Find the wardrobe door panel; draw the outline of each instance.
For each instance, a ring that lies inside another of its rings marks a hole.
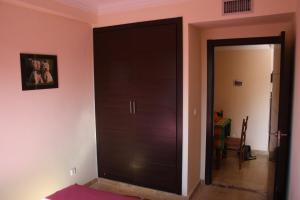
[[[135,150],[132,145],[134,142],[134,134],[132,126],[132,116],[130,103],[132,95],[130,80],[131,78],[131,61],[132,53],[129,51],[131,43],[132,31],[127,29],[116,31],[99,31],[95,30],[94,34],[95,70],[95,82],[96,120],[98,151],[98,160],[99,176],[103,177],[112,178],[122,181],[127,181],[131,180],[133,176],[130,164],[130,160]]]
[[[177,168],[177,123],[176,119],[177,105],[176,97],[177,76],[176,68],[177,64],[177,48],[176,35],[177,29],[176,24],[153,26],[134,29],[135,38],[133,47],[135,57],[133,67],[134,67],[132,81],[135,83],[133,87],[135,103],[135,113],[136,145],[138,150],[135,154],[135,162],[139,169],[136,173],[135,180],[144,185],[173,192],[177,192],[178,184],[177,177],[178,173]],[[156,182],[153,177],[156,177]]]

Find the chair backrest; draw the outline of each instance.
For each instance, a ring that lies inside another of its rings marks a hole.
[[[244,148],[246,139],[246,135],[248,120],[249,117],[247,115],[246,119],[243,119],[242,126],[241,136],[240,145],[240,152],[242,152],[243,148]]]

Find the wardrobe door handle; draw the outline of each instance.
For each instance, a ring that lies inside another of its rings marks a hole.
[[[129,106],[130,114],[132,114],[132,101],[130,100]]]
[[[134,99],[133,104],[133,114],[136,114],[136,104]]]

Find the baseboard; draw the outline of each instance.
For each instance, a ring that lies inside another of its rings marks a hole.
[[[83,185],[89,187],[93,185],[98,182],[98,178],[96,178],[90,181]]]
[[[195,185],[188,196],[188,199],[192,199],[198,188],[201,186],[203,181],[201,180],[200,179],[196,185],[195,183]]]
[[[98,189],[102,188],[111,192],[113,192],[126,195],[130,195],[139,197],[143,199],[148,199],[167,200],[189,200],[189,197],[185,196],[183,196],[171,193],[157,190],[143,187],[129,184],[117,181],[107,179],[103,178],[98,178],[97,181]]]
[[[269,152],[268,151],[258,150],[252,149],[254,150],[251,150],[253,154],[260,155],[265,155],[263,156],[269,155]]]
[[[201,185],[205,185],[205,180],[200,179],[202,180],[200,180]]]

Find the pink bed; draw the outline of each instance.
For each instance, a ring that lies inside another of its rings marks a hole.
[[[108,192],[100,191],[76,184],[75,184],[59,191],[51,195],[46,198],[48,200],[137,200],[141,198],[118,195]]]

